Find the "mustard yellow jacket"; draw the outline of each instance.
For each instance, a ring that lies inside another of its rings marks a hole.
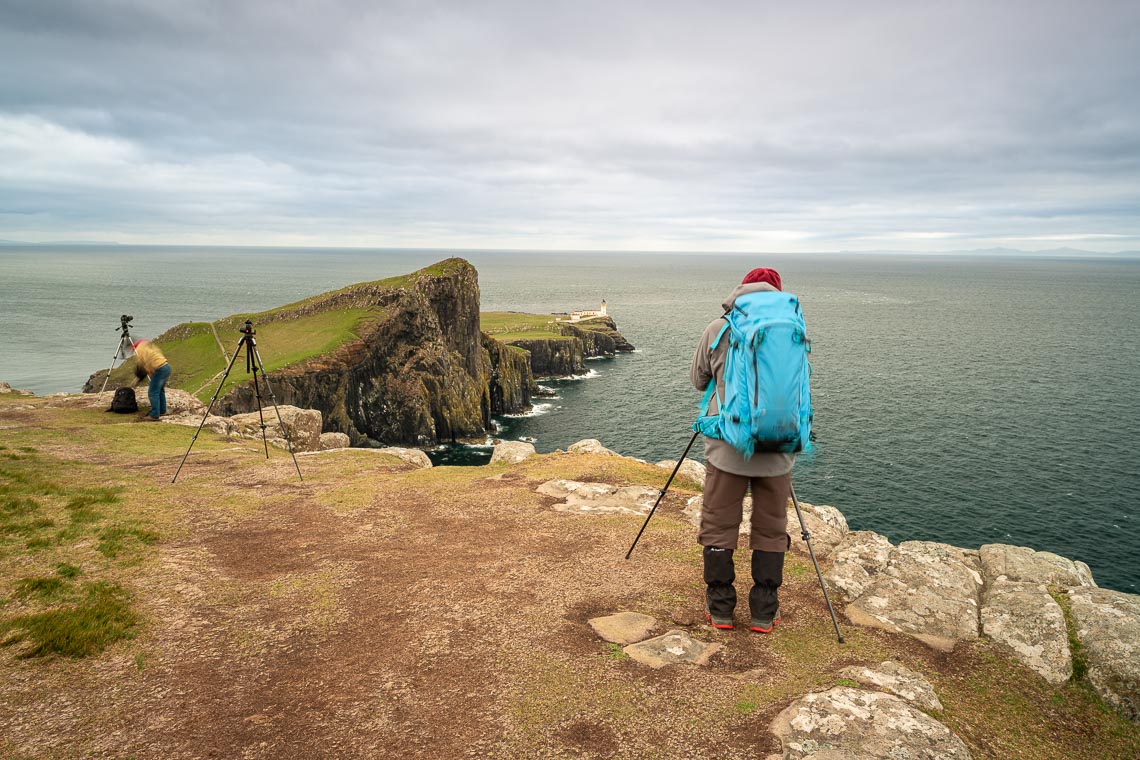
[[[135,350],[136,364],[150,376],[159,368],[168,363],[167,360],[159,348],[152,342],[146,342],[139,345]]]

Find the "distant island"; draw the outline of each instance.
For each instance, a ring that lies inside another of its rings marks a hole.
[[[579,319],[513,312],[481,312],[477,270],[463,258],[450,258],[403,276],[361,283],[259,313],[237,314],[212,322],[181,323],[156,338],[172,365],[171,387],[186,390],[206,404],[218,390],[214,413],[229,415],[256,410],[256,395],[244,367],[234,367],[221,390],[218,386],[239,338],[238,330],[248,318],[257,330],[257,344],[278,402],[322,411],[324,432],[345,433],[353,445],[402,444],[425,446],[487,436],[494,416],[529,410],[537,378],[586,374],[585,360],[634,350],[605,311],[578,312]],[[133,358],[111,372],[108,389],[129,384],[133,379]],[[84,392],[98,391],[103,385],[106,369],[89,376]]]

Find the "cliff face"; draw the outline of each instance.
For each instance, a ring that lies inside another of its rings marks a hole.
[[[572,323],[559,322],[554,324],[563,337],[555,338],[513,338],[508,344],[528,351],[532,373],[536,377],[551,376],[555,377],[585,374],[587,370],[583,362],[584,358],[604,356],[611,357],[620,352],[629,352],[635,349],[618,331],[615,322],[610,317],[599,317],[584,322]]]
[[[485,342],[479,331],[479,293],[476,270],[464,260],[452,259],[409,276],[400,286],[376,291],[361,286],[355,294],[356,303],[338,303],[340,309],[359,305],[362,298],[383,316],[365,321],[358,328],[358,338],[341,344],[330,354],[307,360],[269,373],[278,402],[319,410],[324,414],[324,431],[347,433],[354,446],[367,444],[369,440],[423,445],[485,435],[492,415],[526,408],[532,381],[518,355],[495,341]],[[218,402],[222,414],[246,412],[257,408],[254,388],[248,383],[234,389]]]

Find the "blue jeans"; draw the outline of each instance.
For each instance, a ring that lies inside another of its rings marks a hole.
[[[167,411],[165,388],[171,372],[170,364],[166,364],[155,371],[149,382],[148,393],[150,404],[149,416],[156,418]]]

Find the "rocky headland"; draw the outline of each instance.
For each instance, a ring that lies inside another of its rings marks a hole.
[[[227,416],[256,411],[258,397],[240,356],[224,387],[218,388],[245,318],[254,322],[258,347],[277,403],[321,412],[323,432],[345,434],[352,446],[395,444],[422,446],[484,437],[493,429],[492,416],[528,410],[537,376],[567,376],[586,372],[582,359],[633,350],[608,316],[574,325],[557,323],[552,316],[524,315],[556,325],[549,335],[502,340],[480,329],[478,274],[465,259],[452,258],[405,276],[354,285],[258,314],[236,315],[211,323],[187,323],[176,326],[156,339],[173,365],[170,387],[183,389],[205,403],[219,390],[212,413]],[[132,380],[133,358],[113,371],[107,387],[113,389]],[[91,375],[84,388],[87,393],[102,387],[106,370]],[[271,401],[262,386],[262,406]]]

